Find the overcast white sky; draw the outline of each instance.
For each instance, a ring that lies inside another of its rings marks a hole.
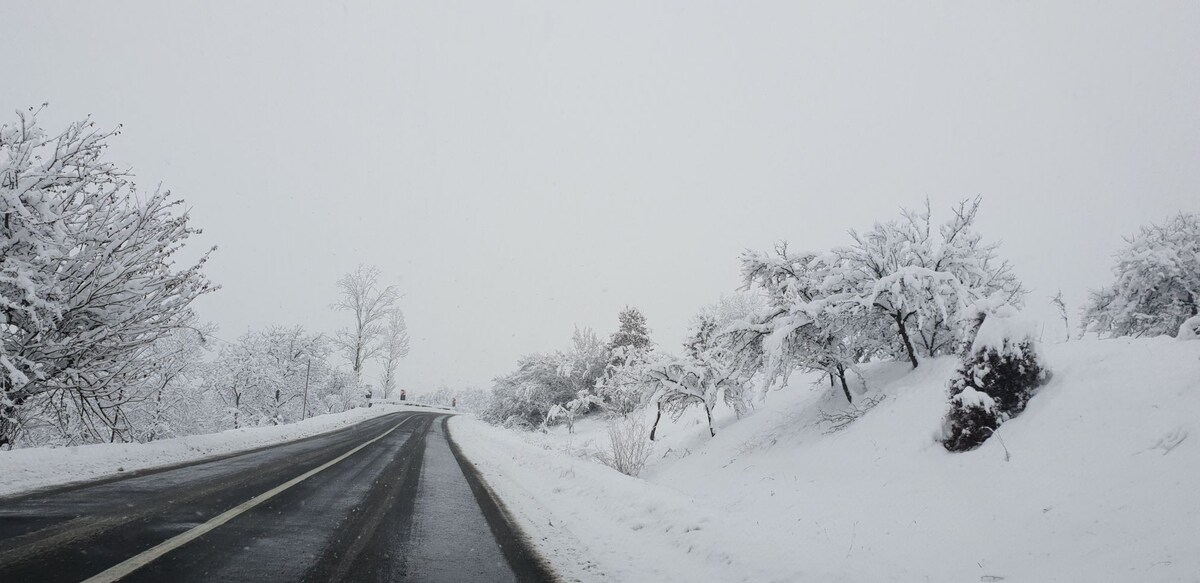
[[[8,111],[49,101],[43,123],[54,128],[90,113],[103,125],[125,124],[111,155],[134,169],[144,190],[160,182],[187,200],[206,243],[220,245],[207,273],[225,288],[197,306],[231,341],[249,328],[279,323],[332,332],[345,316],[330,311],[336,277],[362,262],[376,264],[402,286],[414,349],[401,371],[403,384],[418,391],[438,385],[482,385],[511,368],[519,354],[565,347],[574,324],[610,334],[625,303],[644,309],[658,342],[674,349],[696,309],[737,287],[737,253],[787,238],[795,248],[823,248],[846,242],[845,229],[867,227],[929,197],[941,218],[957,198],[983,195],[982,232],[1005,242],[1002,251],[1032,290],[1030,311],[1046,318],[1046,298],[1061,287],[1074,311],[1091,288],[1109,280],[1110,255],[1138,225],[1183,210],[1200,211],[1200,2],[597,2],[344,2],[6,2],[0,5],[0,108]]]

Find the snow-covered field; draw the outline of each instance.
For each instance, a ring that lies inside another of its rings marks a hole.
[[[951,357],[928,361],[914,372],[903,364],[873,364],[856,387],[858,404],[881,398],[876,406],[837,432],[835,415],[849,409],[840,393],[809,378],[795,380],[786,390],[771,393],[755,412],[741,420],[720,418],[716,437],[710,439],[700,413],[665,425],[642,479],[629,478],[587,458],[608,442],[603,420],[578,421],[573,437],[561,426],[547,434],[511,432],[461,417],[451,421],[452,435],[550,559],[565,575],[581,581],[1111,581],[1196,582],[1200,577],[1200,342],[1160,338],[1073,341],[1044,347],[1045,362],[1053,375],[1021,416],[1005,424],[979,450],[951,455],[935,440],[946,406],[946,384],[957,363]]]
[[[144,444],[134,443],[97,444],[58,448],[28,448],[0,452],[0,497],[46,487],[91,480],[119,473],[148,469],[199,460],[207,457],[224,455],[318,435],[356,424],[376,416],[405,410],[430,411],[428,407],[385,405],[359,408],[340,413],[320,415],[292,424],[230,430],[219,433],[167,439]]]

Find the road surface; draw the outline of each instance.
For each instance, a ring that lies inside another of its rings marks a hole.
[[[341,431],[208,461],[32,495],[0,499],[0,582],[58,582],[321,581],[519,582],[552,580],[511,526],[446,435],[446,414],[403,412],[378,417]]]

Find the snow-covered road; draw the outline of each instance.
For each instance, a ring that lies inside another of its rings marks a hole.
[[[0,581],[392,581],[541,581],[548,577],[490,499],[471,466],[456,455],[446,433],[445,414],[402,412],[373,418],[340,431],[206,462],[5,499],[0,504]]]

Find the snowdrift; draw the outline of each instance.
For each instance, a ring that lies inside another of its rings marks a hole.
[[[607,440],[601,420],[577,422],[575,436],[558,427],[549,434],[516,434],[459,418],[451,422],[452,434],[550,558],[579,580],[735,581],[1193,581],[1200,572],[1200,420],[1200,343],[1163,338],[1075,341],[1042,347],[1051,376],[1022,415],[1002,425],[994,437],[974,452],[950,454],[937,441],[947,401],[946,385],[957,363],[952,357],[926,361],[916,371],[901,363],[871,364],[854,386],[856,406],[848,405],[840,391],[809,377],[771,394],[758,410],[740,421],[726,416],[712,439],[698,416],[667,424],[642,479],[628,478],[586,458]]]

